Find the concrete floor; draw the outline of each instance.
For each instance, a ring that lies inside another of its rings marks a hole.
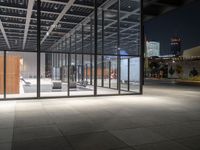
[[[79,98],[61,99],[18,101],[4,101],[0,102],[0,150],[88,150],[200,150],[200,92],[199,88],[176,86],[164,86],[147,84],[144,88],[144,95],[132,96],[101,97]]]

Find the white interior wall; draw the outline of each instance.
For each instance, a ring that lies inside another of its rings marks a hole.
[[[23,65],[21,67],[21,73],[20,75],[24,78],[36,78],[37,76],[37,53],[29,52],[8,52],[9,55],[16,55],[22,58],[23,60]],[[45,54],[41,54],[41,76],[44,76],[45,74]]]

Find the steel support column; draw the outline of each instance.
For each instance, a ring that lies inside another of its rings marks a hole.
[[[127,90],[130,91],[130,58],[128,58],[128,70],[127,68],[128,72],[128,78],[127,85],[128,83]]]
[[[93,54],[92,56],[93,46],[93,24],[92,19],[91,17],[90,26],[90,85],[92,85],[92,81],[93,77],[92,79],[93,73],[93,67],[92,63],[93,59],[92,61]]]
[[[111,61],[109,61],[109,88],[111,88]]]
[[[121,60],[120,53],[120,0],[117,1],[118,6],[117,15],[117,84],[118,94],[120,94],[121,89],[121,85],[120,81],[121,75],[120,76],[121,71],[120,66],[121,68],[121,62],[120,58]]]
[[[40,30],[41,24],[40,18],[41,14],[41,6],[40,8],[41,4],[41,0],[37,0],[37,97],[39,100],[40,96],[40,76],[41,72],[40,68],[41,54],[40,50],[41,44],[41,28]]]
[[[143,17],[143,0],[141,0],[140,3],[140,10],[141,8],[140,13],[141,13],[140,20],[140,54],[139,52],[140,56],[140,94],[143,94],[143,90],[144,78],[144,50],[145,46],[144,43],[145,45],[144,40],[144,32]]]
[[[77,42],[76,44],[77,40],[77,34],[75,30],[75,44],[74,42],[75,46],[75,82],[77,82],[77,69],[78,71],[77,66],[77,53],[76,55],[77,51],[76,53],[77,49]]]
[[[95,6],[94,13],[94,93],[95,97],[97,94],[97,47],[98,49],[97,45],[98,43],[97,34],[98,34],[97,31],[98,24],[98,20],[97,16],[98,10],[97,3],[98,5],[98,0],[94,0],[94,6],[95,4],[94,8]]]
[[[81,35],[82,39],[82,52],[81,57],[82,55],[82,60],[81,64],[82,66],[81,70],[82,74],[82,82],[84,82],[84,53],[83,55],[84,51],[84,26],[82,23],[82,37]]]
[[[102,82],[101,83],[103,88],[104,86],[104,10],[102,10]]]
[[[4,77],[3,75],[4,79],[4,83],[3,81],[4,87],[4,92],[3,90],[4,98],[5,101],[6,97],[6,53],[7,53],[5,49],[4,51],[4,62],[3,60],[4,64],[3,63],[4,70],[3,68],[4,72]]]
[[[70,75],[71,61],[71,36],[70,34],[69,41],[69,47],[68,60],[68,96],[70,96]]]

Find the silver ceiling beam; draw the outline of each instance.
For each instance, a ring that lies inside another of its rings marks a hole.
[[[7,37],[2,23],[0,19],[0,28],[4,38],[9,49],[11,48]]]
[[[41,45],[51,33],[55,27],[56,27],[59,22],[71,7],[74,3],[75,1],[76,0],[71,0],[67,3],[66,4],[64,8],[57,18],[54,22],[53,25],[52,24],[49,30],[43,38],[41,42]]]
[[[22,8],[10,6],[6,6],[0,5],[0,8],[4,8],[13,10],[26,11],[28,10],[26,8]],[[41,13],[49,14],[53,14],[57,15],[61,14],[59,12],[47,11],[41,10]],[[65,16],[77,17],[81,18],[85,18],[86,16],[81,15],[69,14],[65,14]],[[34,9],[31,11],[36,12],[38,11]]]
[[[27,38],[29,27],[31,19],[32,12],[34,4],[34,0],[29,0],[28,3],[27,11],[26,18],[26,22],[24,32],[23,46],[22,48],[24,51],[25,47],[25,46]]]

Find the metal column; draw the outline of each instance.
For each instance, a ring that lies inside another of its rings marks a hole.
[[[91,17],[90,26],[90,85],[92,85],[92,81],[93,71],[92,58],[93,54],[92,56],[93,46],[93,40],[92,42],[93,38],[92,35],[93,37],[93,27],[92,23],[93,25],[92,19]]]
[[[104,10],[102,10],[102,81],[101,84],[102,82],[102,87],[104,87]]]
[[[4,86],[4,94],[3,92],[4,96],[4,99],[6,99],[6,49],[4,52],[4,62],[3,60],[4,64],[3,67],[4,67],[3,71],[4,69],[4,84],[3,82]]]
[[[130,58],[128,58],[128,82],[127,80],[128,84],[127,82],[128,85],[127,90],[130,91]]]
[[[109,88],[111,88],[111,61],[109,61]]]
[[[76,55],[77,51],[76,53],[77,49],[77,44],[76,46],[77,42],[76,44],[77,40],[77,35],[75,30],[75,44],[74,42],[75,46],[75,82],[77,82],[77,53]]]
[[[144,78],[144,50],[145,46],[144,39],[144,32],[143,17],[143,0],[141,0],[140,3],[140,7],[141,11],[140,9],[141,14],[140,19],[140,54],[139,52],[140,56],[140,94],[143,94],[143,90]]]
[[[121,82],[121,77],[120,72],[121,74],[121,70],[120,66],[121,67],[120,48],[120,0],[118,0],[117,3],[118,3],[117,18],[117,29],[118,27],[117,36],[117,84],[118,94],[120,94],[121,89],[121,85],[120,80]]]
[[[94,0],[95,9],[94,10],[94,21],[95,19],[94,24],[94,94],[96,97],[97,93],[97,47],[98,49],[97,44],[98,44],[97,35],[98,34],[97,31],[98,24],[97,20],[98,22],[97,18],[98,20],[97,16],[98,10],[97,3],[98,5],[98,0]]]
[[[84,26],[82,23],[82,52],[81,57],[82,55],[82,60],[81,64],[82,66],[81,70],[82,74],[82,83],[84,80],[84,54],[83,56],[84,50]]]
[[[41,10],[40,6],[41,4],[41,0],[37,0],[37,97],[39,100],[40,96],[40,73],[41,75],[40,64],[41,54],[40,50],[41,44],[40,46],[41,40],[40,30],[41,24],[40,20]]]
[[[71,34],[70,37],[69,36],[70,39],[69,40],[70,44],[69,42],[69,47],[68,60],[68,96],[70,96],[70,74],[71,60]]]

